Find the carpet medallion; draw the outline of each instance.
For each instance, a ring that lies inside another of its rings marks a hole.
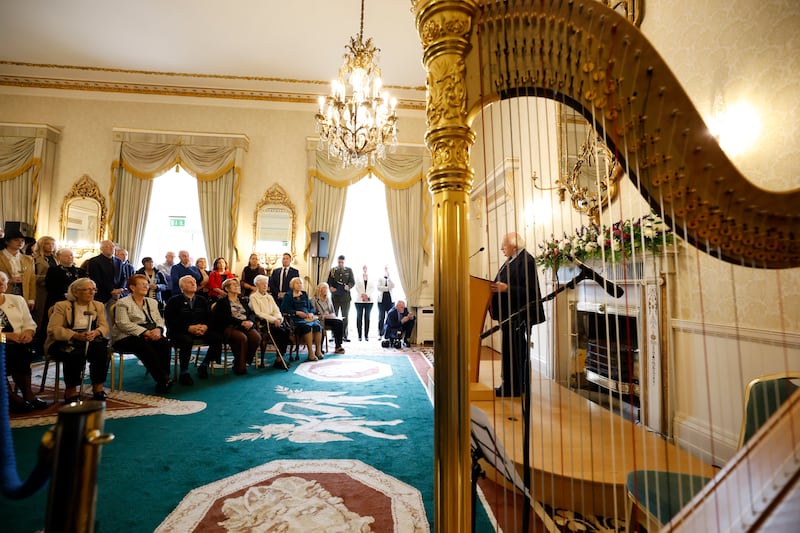
[[[330,532],[359,533],[374,531],[425,532],[430,531],[420,491],[360,461],[352,460],[314,460],[308,461],[278,460],[192,490],[178,506],[155,530],[160,533],[195,531],[215,532],[276,531],[291,533]]]

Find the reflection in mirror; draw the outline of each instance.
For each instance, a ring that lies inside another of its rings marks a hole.
[[[58,246],[72,248],[76,259],[82,255],[91,253],[99,248],[98,244],[105,236],[106,210],[105,201],[96,183],[85,174],[73,185],[69,193],[64,197],[61,213],[61,241]]]
[[[295,256],[296,217],[294,205],[286,193],[279,185],[276,184],[269,188],[257,205],[254,216],[254,226],[253,249],[260,257],[262,264],[270,270],[274,267],[283,253],[287,252]]]
[[[99,209],[99,205],[95,199],[75,199],[70,201],[67,210],[67,216],[65,240],[75,242],[81,241],[92,242],[96,240]]]

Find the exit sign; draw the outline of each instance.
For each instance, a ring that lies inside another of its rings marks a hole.
[[[170,227],[184,227],[186,222],[185,218],[181,217],[170,217],[169,222]]]

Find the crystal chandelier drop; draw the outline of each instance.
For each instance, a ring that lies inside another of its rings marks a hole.
[[[331,95],[319,97],[319,110],[316,116],[316,128],[319,135],[319,148],[327,151],[330,156],[340,161],[343,167],[364,167],[377,158],[385,158],[386,150],[397,144],[396,111],[396,99],[390,97],[382,88],[381,72],[377,62],[380,50],[373,45],[372,38],[363,39],[364,5],[361,1],[361,24],[358,36],[350,38],[343,64],[339,71],[338,80],[332,81]]]

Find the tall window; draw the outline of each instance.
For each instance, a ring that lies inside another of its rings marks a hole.
[[[385,186],[378,178],[362,178],[348,189],[344,215],[340,235],[332,262],[332,266],[336,265],[336,257],[343,254],[346,258],[346,265],[353,269],[356,280],[361,275],[362,267],[366,265],[371,278],[376,280],[384,275],[384,267],[388,265],[390,275],[395,284],[392,294],[392,300],[405,299],[404,289],[401,285],[393,251],[386,207]]]
[[[165,253],[171,251],[188,250],[194,262],[199,257],[207,257],[200,216],[196,179],[178,166],[178,171],[169,170],[154,180],[150,201],[142,250],[140,258],[130,258],[138,268],[141,264],[141,257],[151,256],[157,264],[163,262]]]

